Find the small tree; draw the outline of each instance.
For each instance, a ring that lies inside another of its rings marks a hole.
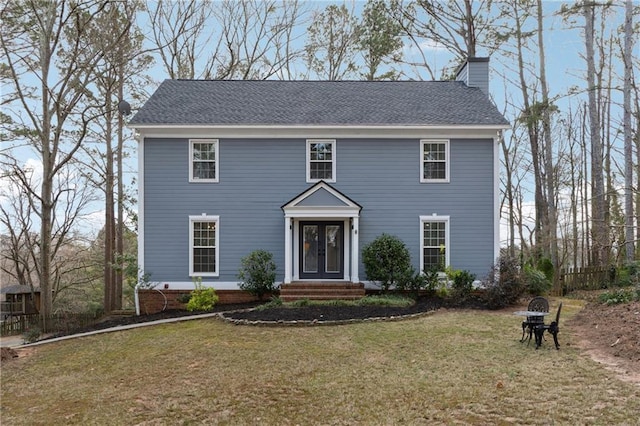
[[[256,250],[241,259],[241,267],[238,273],[238,278],[242,281],[239,285],[241,289],[247,291],[256,296],[261,300],[265,294],[274,292],[275,288],[274,284],[276,275],[276,266],[274,262],[272,253],[262,250]]]
[[[397,285],[403,278],[407,276],[407,271],[411,270],[410,254],[403,241],[397,237],[384,233],[363,248],[363,261],[365,268],[365,274],[369,280],[380,282],[382,291],[385,292],[392,286]]]
[[[551,281],[547,278],[546,274],[542,271],[529,266],[525,266],[523,270],[523,276],[526,287],[527,292],[532,295],[538,296],[543,295],[549,291],[553,287]]]

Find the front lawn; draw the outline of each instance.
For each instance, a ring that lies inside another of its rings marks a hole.
[[[324,327],[260,327],[236,326],[214,319],[187,321],[70,340],[29,349],[31,354],[2,364],[2,424],[124,424],[340,424],[634,424],[640,411],[640,387],[617,379],[615,375],[579,353],[575,345],[578,337],[566,326],[560,333],[561,350],[556,352],[549,338],[538,351],[519,342],[521,319],[508,311],[441,310],[430,316],[395,322],[374,322]],[[576,313],[582,302],[564,299],[562,323]]]

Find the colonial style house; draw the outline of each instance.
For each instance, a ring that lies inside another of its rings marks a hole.
[[[309,295],[320,288],[339,295],[344,289],[358,291],[368,284],[361,257],[362,247],[383,233],[399,236],[409,248],[416,270],[426,270],[443,263],[484,277],[499,254],[499,136],[509,125],[488,97],[489,58],[470,58],[458,71],[456,81],[259,81],[165,80],[128,124],[137,132],[139,144],[139,265],[158,286],[145,297],[160,293],[167,304],[175,294],[193,289],[192,278],[201,276],[203,284],[214,287],[223,301],[239,301],[237,274],[242,257],[259,248],[273,253],[277,267],[277,280],[284,292],[303,287]]]

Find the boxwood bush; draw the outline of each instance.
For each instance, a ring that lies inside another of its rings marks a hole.
[[[388,291],[390,287],[395,286],[411,275],[411,269],[410,254],[406,246],[402,240],[395,236],[384,233],[370,243],[364,246],[362,254],[367,279],[379,282],[383,292]]]

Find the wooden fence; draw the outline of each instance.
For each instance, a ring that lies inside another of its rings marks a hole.
[[[583,267],[581,268],[575,268],[561,269],[559,275],[552,292],[553,296],[561,296],[576,290],[593,290],[605,288],[615,279],[615,270],[612,275],[611,268],[605,267]]]
[[[95,314],[77,314],[65,313],[63,314],[56,314],[47,318],[46,322],[47,326],[46,330],[42,330],[41,318],[39,314],[13,315],[9,315],[2,319],[0,327],[0,335],[4,336],[11,335],[18,335],[26,332],[32,329],[37,329],[44,333],[55,333],[60,332],[67,333],[78,330],[94,323],[101,317]]]

